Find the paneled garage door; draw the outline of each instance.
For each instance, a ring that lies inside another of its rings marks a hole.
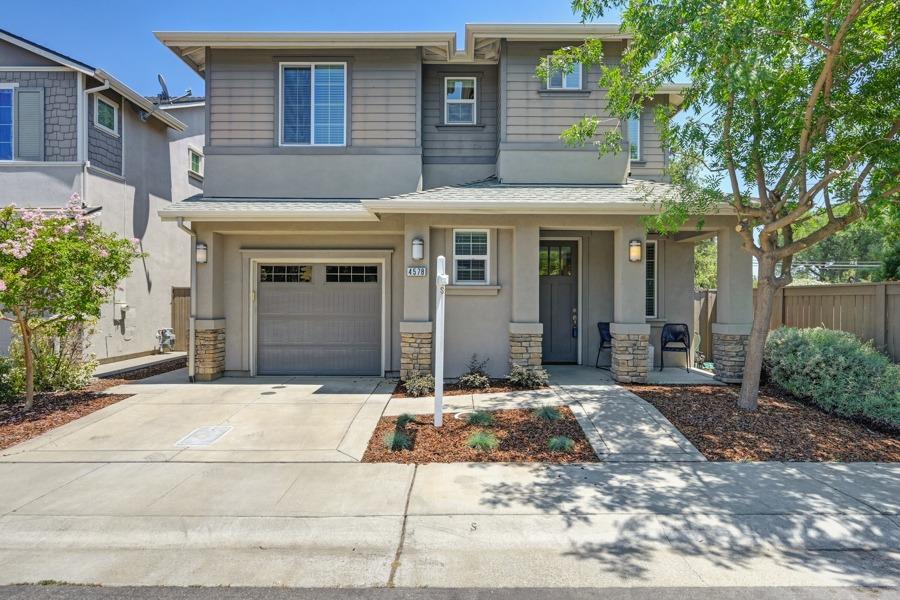
[[[263,264],[258,267],[257,308],[257,373],[262,374],[292,374],[381,375],[381,276],[380,265],[302,264]]]

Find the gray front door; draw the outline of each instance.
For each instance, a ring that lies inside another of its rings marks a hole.
[[[257,370],[258,374],[339,375],[381,375],[381,274],[379,265],[301,264],[263,264],[258,267],[257,308]]]
[[[548,363],[576,363],[578,358],[577,319],[577,246],[576,242],[564,241],[542,240],[540,244],[539,265],[540,287],[540,320],[543,325],[543,362]]]

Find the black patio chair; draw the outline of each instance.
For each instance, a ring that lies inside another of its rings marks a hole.
[[[665,323],[662,329],[661,336],[660,356],[661,362],[660,372],[664,367],[664,352],[680,352],[685,354],[686,360],[686,370],[690,373],[690,359],[691,345],[689,328],[687,324],[679,323]]]
[[[600,344],[598,348],[595,364],[595,368],[601,368],[599,364],[600,355],[603,350],[612,350],[612,338],[610,330],[610,322],[598,322],[597,325],[600,337]],[[605,369],[609,369],[609,367],[601,367]]]

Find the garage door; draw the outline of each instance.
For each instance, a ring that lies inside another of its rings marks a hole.
[[[257,373],[262,374],[314,374],[381,375],[381,274],[379,265],[295,264],[259,265],[257,296]]]

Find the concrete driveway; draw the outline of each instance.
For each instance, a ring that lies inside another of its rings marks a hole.
[[[129,393],[133,396],[27,442],[0,452],[0,460],[43,462],[49,461],[158,462],[178,461],[255,462],[344,462],[360,460],[373,429],[389,399],[394,384],[374,377],[281,377],[227,378],[201,385],[187,383],[184,369],[110,389],[111,393]],[[211,427],[222,436],[213,440],[202,429]]]

